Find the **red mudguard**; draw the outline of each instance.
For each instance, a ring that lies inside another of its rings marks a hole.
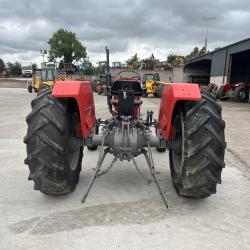
[[[201,100],[201,95],[198,84],[180,83],[174,83],[172,84],[167,84],[163,89],[162,97],[161,102],[158,121],[160,132],[160,133],[166,141],[167,140],[172,139],[171,126],[173,110],[177,101],[184,100],[190,101],[191,100]],[[157,133],[158,134],[159,130]]]
[[[60,98],[74,98],[77,102],[80,114],[81,128],[82,137],[85,138],[93,131],[94,131],[95,125],[95,110],[94,103],[93,94],[90,82],[88,81],[56,81],[56,82],[53,88],[52,95],[53,97]]]

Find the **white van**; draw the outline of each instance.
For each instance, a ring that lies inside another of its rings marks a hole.
[[[33,66],[23,66],[22,69],[22,76],[25,77],[32,77],[33,72],[32,67]]]

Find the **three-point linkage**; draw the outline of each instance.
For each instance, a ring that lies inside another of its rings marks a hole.
[[[82,203],[84,203],[92,187],[94,182],[97,177],[106,174],[114,165],[114,164],[118,158],[118,155],[115,155],[113,160],[109,167],[105,170],[100,173],[99,173],[101,169],[103,162],[107,154],[111,152],[109,147],[104,149],[103,142],[104,144],[104,138],[103,141],[102,145],[100,149],[99,157],[97,165],[95,169],[95,172],[88,186],[86,191],[81,200]],[[156,185],[160,195],[167,209],[169,208],[168,203],[163,190],[158,179],[156,175],[153,159],[150,144],[148,141],[148,150],[142,148],[141,151],[145,158],[148,166],[149,167],[152,178]],[[138,168],[138,165],[136,168],[137,171],[143,179],[147,180],[148,184],[152,181],[146,179],[142,174]],[[136,164],[134,157],[132,157],[133,163]]]

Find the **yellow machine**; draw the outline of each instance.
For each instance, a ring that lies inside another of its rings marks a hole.
[[[39,70],[38,72],[37,70],[33,76],[33,82],[34,80],[33,89],[36,91],[34,92],[38,92],[39,89],[41,84],[42,79],[41,78],[41,71]]]
[[[39,91],[49,88],[53,87],[55,82],[55,70],[51,68],[46,68],[41,70],[41,81],[42,79],[40,86]]]
[[[58,75],[57,76],[55,68],[52,64],[52,66],[48,65],[48,66],[41,69],[42,70],[37,70],[33,76],[33,81],[28,83],[28,91],[31,93],[34,88],[35,93],[36,92],[49,88],[52,88],[54,85],[56,80],[62,80],[62,81],[70,79],[66,76],[66,73]]]
[[[36,92],[38,92],[41,85],[42,79],[41,74],[41,70],[36,70],[33,75],[33,79],[30,81],[28,81],[28,86],[27,86],[29,94],[30,92],[31,94],[33,90]]]
[[[61,81],[69,80],[70,78],[71,77],[67,77],[66,73],[57,74],[56,70],[53,68],[45,68],[47,69],[42,69],[41,73],[42,79],[41,85],[40,86],[39,91],[49,88],[52,88],[54,86],[55,82],[56,81],[60,80]]]
[[[146,97],[150,94],[152,94],[156,97],[161,97],[162,93],[162,90],[165,84],[168,84],[165,82],[160,81],[160,77],[158,73],[153,73],[155,74],[150,73],[152,74],[144,74],[143,77],[143,82],[145,86],[145,90],[144,97]]]

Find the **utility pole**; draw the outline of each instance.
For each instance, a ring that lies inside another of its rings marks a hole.
[[[215,20],[217,18],[213,17],[206,17],[202,19],[205,23],[206,27],[205,42],[205,51],[207,51],[208,43],[208,25],[209,21]]]
[[[107,69],[107,74],[111,73],[110,72],[109,58],[109,50],[107,46],[105,48],[106,53],[106,57]]]

